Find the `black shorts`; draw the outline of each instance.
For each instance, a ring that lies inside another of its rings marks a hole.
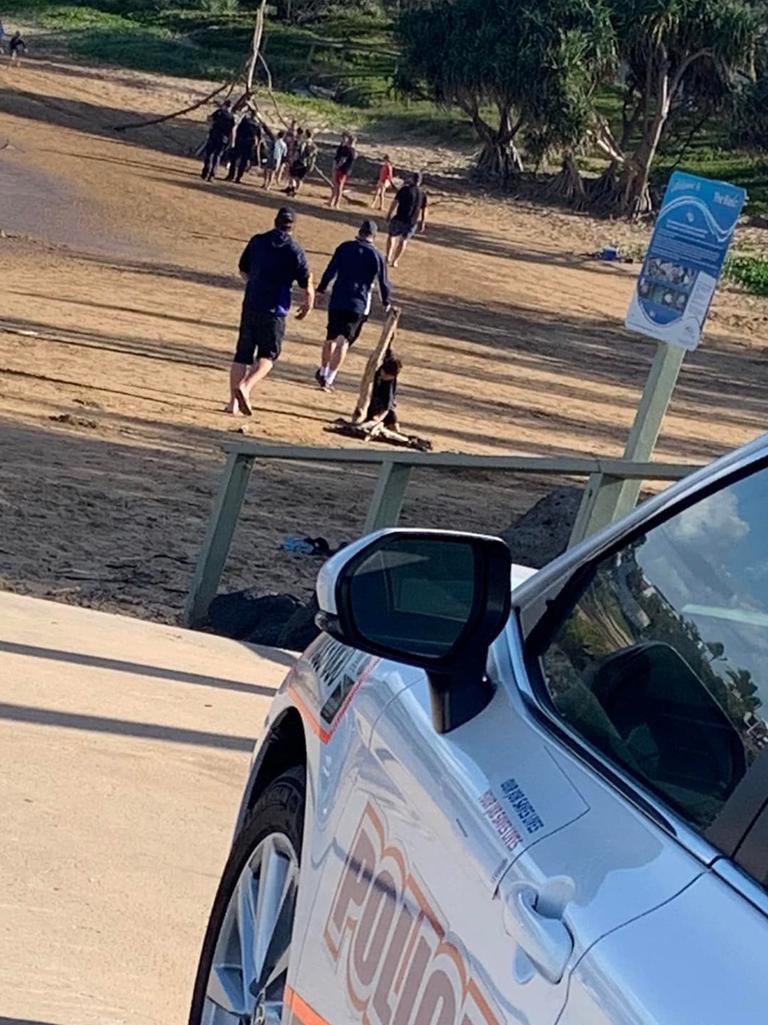
[[[255,359],[268,359],[274,362],[280,358],[286,327],[286,317],[272,313],[244,310],[242,314],[238,342],[234,358],[235,364],[252,365]]]
[[[300,162],[295,162],[291,165],[290,170],[291,176],[297,180],[303,181],[308,172],[308,167],[304,164]]]
[[[349,311],[333,309],[329,311],[328,321],[327,340],[331,341],[341,337],[345,338],[350,345],[354,344],[358,339],[369,316]]]

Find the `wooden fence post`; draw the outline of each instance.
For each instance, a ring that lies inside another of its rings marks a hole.
[[[570,538],[569,547],[573,547],[578,543],[614,521],[618,495],[622,487],[626,483],[626,479],[599,472],[590,475]]]
[[[228,456],[225,469],[214,504],[205,540],[198,559],[184,611],[183,621],[186,626],[195,627],[205,622],[210,604],[216,595],[233,537],[253,466],[254,457],[246,453],[231,452]]]
[[[399,521],[412,467],[392,459],[386,459],[382,464],[368,512],[364,530],[366,534],[387,527],[396,527]]]

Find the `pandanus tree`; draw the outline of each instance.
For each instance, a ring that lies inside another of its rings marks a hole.
[[[681,109],[697,104],[721,102],[732,86],[736,74],[751,68],[756,36],[755,9],[743,0],[612,0],[612,18],[624,71],[624,124],[620,139],[613,137],[607,125],[601,125],[604,150],[611,157],[611,165],[593,194],[593,202],[607,210],[632,217],[649,212],[653,208],[649,186],[652,167],[665,134]]]
[[[592,114],[592,95],[613,57],[615,43],[606,0],[450,0],[403,10],[397,26],[402,53],[398,82],[407,91],[462,110],[468,116],[481,143],[477,168],[483,175],[507,180],[522,169],[518,141],[526,134],[540,147],[563,146],[575,147],[584,135]]]

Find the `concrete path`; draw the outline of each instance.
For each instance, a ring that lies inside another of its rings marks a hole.
[[[0,1025],[184,1025],[193,976],[208,911],[226,854],[254,739],[258,736],[273,692],[291,665],[290,654],[255,649],[219,638],[19,596],[0,595]]]

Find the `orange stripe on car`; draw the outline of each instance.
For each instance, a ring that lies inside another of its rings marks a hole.
[[[320,739],[322,743],[326,743],[331,739],[332,733],[322,727],[318,719],[294,686],[288,687],[288,693],[312,732]]]
[[[329,742],[347,710],[354,696],[380,662],[380,658],[373,658],[362,672],[360,676],[343,700],[331,724],[326,728],[320,721],[298,689],[293,685],[289,686],[287,692],[292,699],[311,730],[324,744]]]
[[[284,997],[285,1004],[296,1019],[303,1025],[329,1025],[329,1023],[320,1015],[301,997],[294,991],[290,987],[286,987]]]

